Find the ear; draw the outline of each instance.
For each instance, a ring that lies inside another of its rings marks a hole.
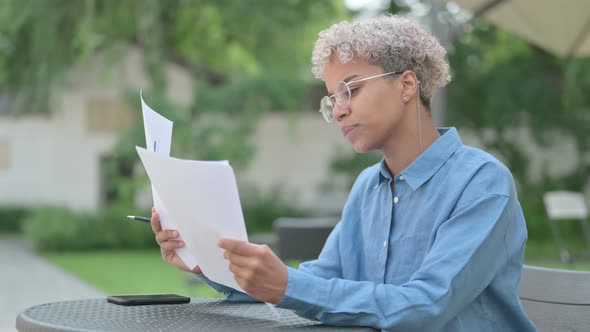
[[[407,70],[400,75],[400,82],[402,85],[402,95],[408,96],[409,99],[412,99],[414,96],[419,97],[419,80],[414,72],[410,70]]]

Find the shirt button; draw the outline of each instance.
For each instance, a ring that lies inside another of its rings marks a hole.
[[[394,202],[396,205],[399,201],[399,198],[398,197],[394,197]]]
[[[398,179],[403,181],[404,179],[403,175],[401,175],[398,177],[400,178]]]
[[[384,241],[384,242],[383,246],[386,247],[387,247],[387,241]]]

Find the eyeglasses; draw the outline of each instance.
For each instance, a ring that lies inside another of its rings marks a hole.
[[[403,73],[403,71],[398,71],[396,72],[390,72],[382,74],[372,76],[357,80],[347,82],[343,81],[339,81],[336,86],[334,94],[330,96],[325,96],[321,99],[320,108],[319,112],[323,115],[324,119],[329,123],[333,122],[334,118],[333,113],[334,108],[336,105],[342,109],[346,109],[350,106],[352,95],[352,93],[349,85],[355,83],[394,74],[394,75],[398,75]],[[355,92],[359,88],[352,88]]]

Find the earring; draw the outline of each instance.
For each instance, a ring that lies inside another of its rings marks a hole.
[[[404,104],[408,102],[408,97],[406,96],[402,96],[402,100]]]

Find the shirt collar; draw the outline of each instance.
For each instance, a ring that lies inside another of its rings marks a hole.
[[[409,166],[401,172],[401,174],[410,187],[415,190],[431,178],[450,157],[463,145],[456,128],[451,127],[447,128],[437,128],[441,136]],[[384,159],[381,159],[378,183],[383,181],[392,179],[392,175],[387,167]]]

